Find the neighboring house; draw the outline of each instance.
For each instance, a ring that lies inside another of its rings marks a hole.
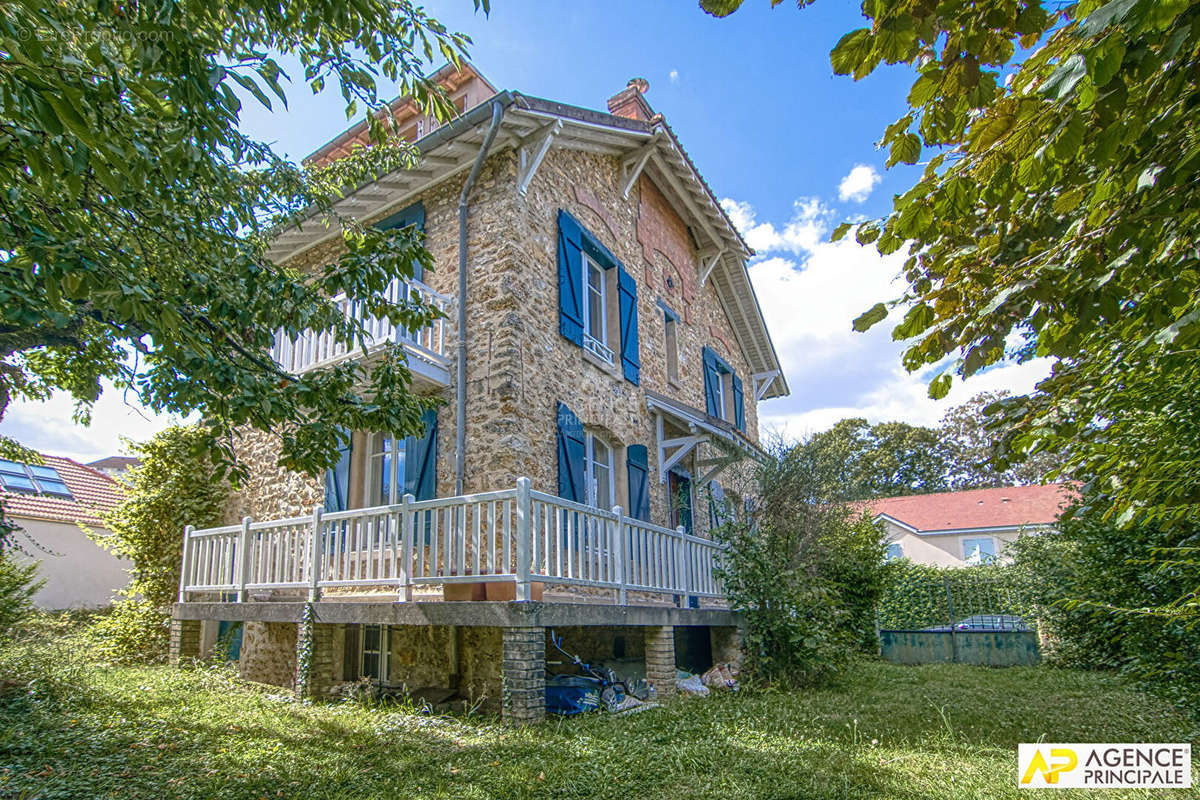
[[[908,558],[918,563],[942,566],[960,566],[1004,560],[1006,545],[1022,534],[1052,531],[1062,511],[1071,501],[1073,490],[1067,483],[982,489],[887,498],[869,501],[864,504],[884,526],[889,559]]]
[[[131,468],[140,464],[139,458],[128,456],[110,456],[99,460],[86,463],[87,466],[102,472],[113,478],[119,478],[123,475]]]
[[[0,484],[6,517],[22,529],[14,534],[17,558],[38,561],[38,576],[46,582],[34,597],[35,605],[44,609],[92,608],[108,605],[128,582],[128,562],[115,557],[90,538],[78,525],[83,525],[99,536],[108,535],[99,517],[122,501],[120,486],[108,475],[64,457],[42,454],[43,464],[39,465],[0,460]]]
[[[438,268],[389,292],[417,292],[448,316],[414,335],[373,320],[369,354],[397,346],[406,352],[416,391],[445,401],[426,417],[424,434],[397,439],[380,432],[356,431],[339,464],[320,481],[279,469],[277,439],[249,430],[239,439],[239,455],[253,477],[227,507],[227,527],[190,534],[172,657],[196,651],[213,636],[192,623],[245,619],[241,673],[258,680],[286,684],[294,679],[297,599],[319,596],[317,619],[329,621],[327,669],[307,690],[364,675],[385,684],[446,685],[498,699],[501,655],[533,647],[547,619],[574,626],[638,625],[636,648],[661,659],[659,676],[674,675],[673,626],[730,629],[731,619],[713,574],[715,547],[708,537],[711,495],[737,501],[751,461],[766,458],[758,443],[758,402],[789,392],[745,267],[750,251],[666,121],[648,106],[640,78],[609,99],[607,114],[493,88],[470,64],[436,73],[462,115],[446,126],[418,114],[404,97],[391,106],[400,126],[416,138],[421,163],[359,188],[334,207],[378,226],[418,225]],[[279,232],[270,255],[277,261],[311,272],[337,256],[342,243],[336,229],[310,224]],[[294,340],[278,336],[272,355],[285,370],[298,373],[356,356],[318,332]],[[450,611],[442,598],[472,597],[544,598],[548,616],[530,616],[528,602]],[[308,162],[326,163],[366,140],[361,124],[321,148]],[[510,676],[518,684],[541,681],[544,663],[537,655]],[[445,625],[474,627],[479,636],[469,648]],[[541,714],[520,704],[506,696],[505,713],[517,718]],[[373,594],[387,609],[342,599]],[[362,313],[352,299],[338,298],[349,313]],[[459,297],[460,267],[467,290]]]

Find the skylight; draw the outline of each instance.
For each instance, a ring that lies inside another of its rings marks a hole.
[[[45,495],[70,499],[73,495],[55,468],[48,466],[27,464],[0,459],[0,486],[7,491]]]

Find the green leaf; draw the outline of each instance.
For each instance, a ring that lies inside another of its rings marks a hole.
[[[928,396],[932,399],[936,400],[944,398],[949,392],[953,381],[952,375],[948,373],[942,373],[933,379],[930,383],[928,389]]]
[[[844,222],[835,227],[830,239],[831,242],[836,242],[845,237],[845,236],[853,226],[852,223]]]
[[[852,330],[859,332],[865,332],[873,326],[887,317],[887,309],[883,303],[877,303],[854,320],[852,324]]]
[[[843,36],[831,52],[831,63],[835,74],[844,75],[855,74],[858,69],[869,61],[873,46],[870,29],[863,28],[851,32]]]
[[[1078,52],[1069,57],[1060,65],[1056,69],[1040,88],[1041,92],[1058,100],[1062,100],[1069,96],[1079,81],[1087,75],[1087,67],[1084,57]]]
[[[700,7],[707,13],[715,17],[722,18],[727,16],[738,10],[742,4],[743,0],[700,0]]]
[[[886,166],[890,167],[897,163],[915,164],[921,155],[921,140],[916,134],[906,133],[896,139],[892,144]]]

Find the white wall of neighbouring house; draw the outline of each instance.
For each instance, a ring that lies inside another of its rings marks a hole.
[[[885,541],[889,543],[898,543],[901,548],[901,556],[921,564],[937,566],[967,566],[964,556],[964,540],[989,537],[993,539],[996,556],[1002,562],[1007,560],[1005,552],[1006,546],[1021,535],[1020,529],[1014,528],[971,533],[916,534],[884,519]]]
[[[95,608],[110,605],[116,598],[116,592],[128,584],[130,563],[114,556],[95,542],[74,523],[13,517],[13,521],[23,529],[13,539],[19,548],[15,556],[27,562],[32,559],[38,562],[38,577],[46,582],[34,597],[35,606],[44,610]],[[101,528],[92,528],[98,534],[107,536],[107,531]]]

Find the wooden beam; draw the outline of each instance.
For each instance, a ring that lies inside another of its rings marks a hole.
[[[519,150],[517,189],[519,195],[524,196],[530,183],[535,175],[551,145],[554,139],[562,129],[563,124],[561,118],[545,126],[522,141]]]
[[[649,142],[631,154],[622,164],[622,173],[624,182],[623,197],[628,198],[632,187],[639,177],[652,156],[661,135],[661,129],[656,128],[653,136]]]
[[[725,249],[720,249],[709,259],[707,263],[702,263],[699,278],[700,287],[703,288],[719,261],[725,253]]]
[[[761,401],[769,388],[774,382],[776,378],[780,376],[782,370],[772,370],[767,372],[752,374],[756,401]]]

